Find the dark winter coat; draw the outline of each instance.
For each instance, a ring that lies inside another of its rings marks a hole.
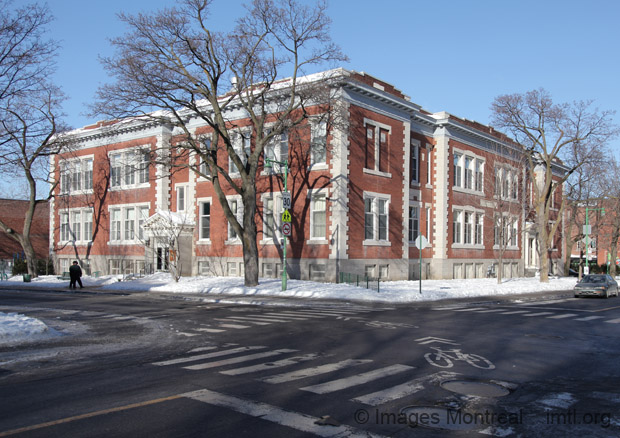
[[[82,271],[79,265],[71,265],[69,269],[70,276],[72,279],[76,279],[81,277],[82,275]]]

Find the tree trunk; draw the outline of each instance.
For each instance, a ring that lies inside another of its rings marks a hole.
[[[20,243],[24,251],[25,257],[26,257],[28,273],[30,274],[32,278],[36,278],[38,275],[37,263],[36,254],[32,245],[30,239],[22,238]]]
[[[259,283],[259,258],[257,240],[257,230],[255,221],[256,209],[256,189],[254,184],[251,189],[247,190],[244,195],[243,227],[244,231],[242,236],[244,267],[244,285],[248,287],[256,287]]]

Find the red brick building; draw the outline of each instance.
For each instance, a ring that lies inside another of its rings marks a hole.
[[[344,126],[330,126],[314,117],[284,135],[268,151],[269,156],[290,163],[288,186],[292,196],[292,236],[287,250],[289,277],[334,282],[341,271],[389,279],[418,278],[420,253],[413,243],[421,233],[431,244],[422,251],[423,278],[468,278],[485,276],[490,265],[497,263],[498,249],[503,249],[504,277],[524,275],[524,245],[528,245],[522,194],[526,181],[518,146],[490,127],[445,113],[428,113],[393,86],[365,74],[339,69],[331,73],[338,78],[338,102],[346,114]],[[52,164],[60,181],[50,215],[59,272],[77,255],[93,270],[114,274],[168,269],[171,259],[179,264],[184,275],[241,275],[243,271],[242,247],[225,218],[210,181],[187,169],[172,173],[149,163],[149,154],[172,148],[182,138],[165,125],[148,122],[135,122],[113,129],[101,123],[74,131],[74,152],[56,157]],[[282,183],[277,177],[279,169],[264,169],[256,179],[259,196],[257,218],[260,276],[279,277],[282,268],[281,201]],[[252,148],[252,133],[249,121],[238,117],[238,148]],[[242,205],[240,197],[228,189],[229,206],[240,215]],[[506,237],[501,245],[496,223],[499,216],[508,218],[503,224]],[[208,133],[210,128],[196,123],[196,135]],[[218,162],[227,163],[227,153],[221,150]]]
[[[50,222],[50,211],[48,202],[41,202],[37,204],[33,220],[30,237],[37,259],[44,260],[48,260],[49,256]],[[29,201],[24,200],[4,199],[0,199],[0,217],[5,224],[20,234],[23,229],[24,221],[26,212],[29,206]],[[20,244],[5,233],[0,232],[0,263],[4,264],[8,273],[12,267],[15,258],[22,259],[24,258],[23,250]]]

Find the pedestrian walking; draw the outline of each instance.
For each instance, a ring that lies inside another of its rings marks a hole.
[[[72,288],[70,287],[76,288],[76,281],[80,286],[80,288],[84,288],[81,280],[82,272],[82,271],[77,261],[74,261],[72,266],[69,269],[70,279],[70,283],[69,287]]]

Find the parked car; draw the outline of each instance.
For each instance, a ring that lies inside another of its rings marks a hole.
[[[618,296],[618,285],[614,278],[606,274],[589,274],[591,275],[586,275],[575,285],[574,290],[575,297],[588,296],[599,296],[607,298],[611,296]]]

